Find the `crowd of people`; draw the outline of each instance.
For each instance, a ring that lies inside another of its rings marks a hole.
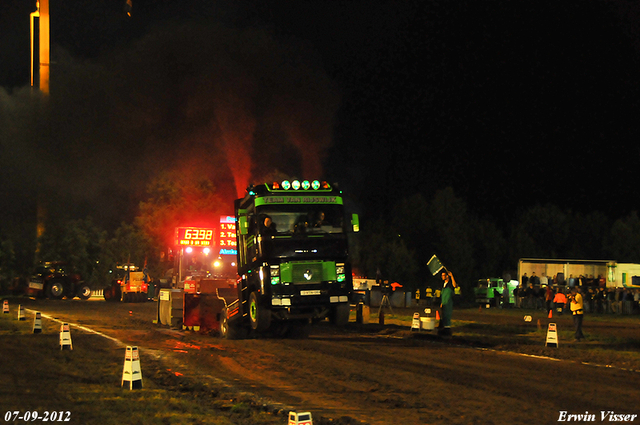
[[[631,314],[640,311],[640,289],[604,287],[601,283],[601,278],[597,279],[580,277],[576,278],[571,277],[565,282],[558,283],[555,279],[537,278],[534,272],[530,278],[525,274],[520,284],[514,289],[515,307],[527,309],[552,310],[562,313],[570,308],[566,297],[574,287],[582,294],[585,312],[593,313]],[[587,282],[593,283],[589,286]]]

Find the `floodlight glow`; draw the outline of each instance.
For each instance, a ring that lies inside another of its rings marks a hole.
[[[316,190],[318,190],[320,187],[320,182],[318,180],[314,180],[311,184],[313,189]]]
[[[292,187],[295,191],[296,190],[300,189],[300,181],[296,180],[295,179],[292,183]]]
[[[282,183],[282,188],[286,190],[289,190],[291,188],[291,184],[288,180],[284,180]]]

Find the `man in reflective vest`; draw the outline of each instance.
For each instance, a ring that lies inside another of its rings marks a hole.
[[[583,304],[583,298],[581,293],[579,287],[575,286],[571,290],[571,294],[569,298],[570,302],[570,308],[572,312],[573,316],[573,320],[575,329],[575,341],[580,341],[585,338],[582,331],[582,324],[584,315]]]

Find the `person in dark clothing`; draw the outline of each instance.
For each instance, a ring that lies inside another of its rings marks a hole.
[[[454,290],[457,285],[451,272],[445,271],[447,272],[442,272],[442,278],[444,282],[441,297],[441,302],[440,306],[441,312],[441,322],[439,328],[438,334],[442,336],[452,336],[451,327],[453,307]]]

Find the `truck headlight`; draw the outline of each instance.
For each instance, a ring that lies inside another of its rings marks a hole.
[[[280,270],[279,265],[274,265],[270,266],[270,276],[271,276],[270,280],[272,285],[276,285],[280,283]]]
[[[344,263],[337,263],[336,266],[336,275],[337,281],[341,283],[345,281],[346,279],[345,271],[345,267]]]

